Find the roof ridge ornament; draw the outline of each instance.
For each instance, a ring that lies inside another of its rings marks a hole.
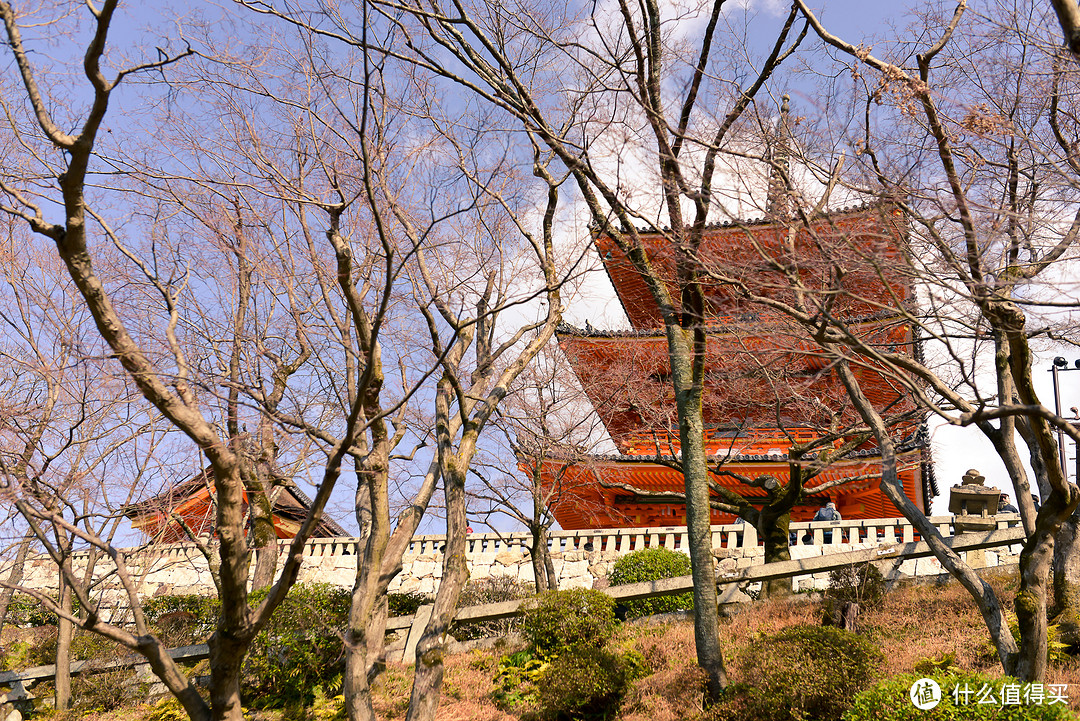
[[[782,97],[779,117],[775,130],[766,133],[766,153],[769,166],[768,192],[766,206],[767,217],[772,220],[782,220],[791,216],[791,194],[789,190],[790,177],[789,173],[790,145],[791,138],[789,122],[790,108],[790,96],[785,93]]]

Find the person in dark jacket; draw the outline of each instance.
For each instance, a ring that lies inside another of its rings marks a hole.
[[[827,502],[825,506],[819,509],[815,515],[812,521],[838,521],[843,518],[836,508],[835,503],[831,502]],[[832,543],[832,530],[824,530],[823,537],[825,543]]]
[[[1018,509],[1010,503],[1010,496],[1006,493],[1002,493],[998,508],[998,513],[1018,513]]]

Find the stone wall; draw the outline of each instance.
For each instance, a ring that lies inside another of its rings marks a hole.
[[[551,550],[560,589],[605,587],[614,561],[634,549],[661,546],[680,551],[688,546],[684,528],[646,528],[561,532],[553,534]],[[132,578],[142,596],[213,593],[213,583],[205,560],[193,544],[173,544],[131,553],[128,562]],[[798,543],[790,548],[792,560],[912,540],[911,528],[901,519],[791,524]],[[477,534],[469,536],[467,559],[472,579],[507,576],[530,583],[534,578],[526,534]],[[317,539],[308,543],[298,581],[328,583],[351,589],[356,569],[356,539]],[[403,571],[390,585],[391,592],[434,593],[442,573],[442,536],[416,536],[405,555]],[[732,571],[763,563],[764,551],[753,528],[738,524],[713,527],[713,543],[718,572]],[[877,562],[886,575],[937,575],[945,572],[933,557],[914,560]],[[26,564],[24,585],[45,589],[56,587],[57,571],[48,558],[33,558]],[[973,566],[988,566],[1016,564],[1018,545],[992,551],[972,552]],[[101,584],[105,605],[128,605],[114,577]],[[795,590],[826,587],[827,573],[793,578]],[[951,533],[951,516],[932,519],[945,534]],[[99,561],[98,576],[104,576],[112,567]],[[999,519],[1002,528],[1016,522],[1012,516]],[[824,543],[825,530],[833,530],[832,543]]]

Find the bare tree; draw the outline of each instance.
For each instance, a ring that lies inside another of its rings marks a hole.
[[[20,411],[7,414],[0,436],[0,498],[18,515],[5,524],[17,549],[3,581],[5,611],[14,591],[21,589],[57,612],[55,708],[68,709],[71,703],[70,663],[76,599],[80,602],[80,617],[96,608],[82,602],[91,596],[95,603],[106,602],[112,562],[101,546],[109,546],[121,530],[124,507],[161,471],[160,458],[169,437],[161,420],[132,406],[133,388],[108,372],[103,348],[89,337],[89,316],[56,257],[26,249],[25,232],[10,227],[0,264],[5,310],[0,316],[4,330],[0,347],[1,387],[21,404]],[[54,595],[46,588],[24,589],[23,567],[32,545],[45,551],[60,571]],[[85,538],[99,539],[99,545],[86,548]]]
[[[1065,45],[1075,57],[1080,57],[1080,7],[1068,0],[1051,0],[1051,5],[1058,18],[1064,37]]]
[[[353,235],[363,229],[364,185],[351,173],[346,188],[339,171],[322,175],[318,184],[303,166],[298,176],[302,183],[285,185],[280,176],[265,182],[265,173],[235,160],[223,178],[205,170],[184,175],[184,161],[198,164],[197,156],[172,156],[167,177],[152,162],[133,168],[128,156],[109,146],[102,131],[111,101],[124,81],[166,71],[189,50],[114,70],[106,69],[106,42],[118,3],[86,7],[91,30],[81,68],[87,90],[86,103],[57,103],[41,80],[58,68],[38,69],[31,60],[18,15],[9,4],[0,5],[16,73],[25,93],[6,97],[10,130],[23,154],[9,157],[0,178],[1,210],[53,244],[104,344],[103,364],[121,371],[143,397],[147,413],[158,414],[201,451],[213,479],[216,515],[212,541],[199,543],[213,570],[222,605],[217,631],[210,637],[211,693],[208,705],[167,653],[142,616],[137,587],[124,556],[104,536],[83,532],[53,508],[21,508],[28,521],[63,530],[65,537],[110,556],[113,572],[134,612],[134,631],[106,621],[89,582],[67,560],[62,543],[48,549],[81,610],[77,614],[42,597],[44,603],[64,618],[146,656],[152,668],[194,719],[239,719],[242,715],[239,683],[243,654],[296,579],[305,545],[350,458],[363,463],[368,454],[360,438],[368,428],[377,436],[385,412],[370,405],[383,381],[378,336],[390,305],[400,259],[383,245],[381,254]],[[323,457],[312,504],[282,559],[276,559],[276,541],[266,534],[266,505],[275,477],[287,469],[276,446],[291,438],[301,451],[313,443]],[[97,173],[120,166],[128,176],[140,172],[131,198],[151,197],[121,222],[109,223],[116,185],[96,186]],[[207,244],[181,244],[161,221],[176,212],[195,219]],[[277,576],[263,602],[249,605],[249,560],[254,549],[260,583]],[[337,314],[338,322],[320,326],[316,339],[306,314],[314,308]],[[257,501],[254,539],[250,537],[246,493]],[[338,328],[336,346],[326,341],[320,328]],[[308,157],[320,158],[318,145],[299,146]],[[52,208],[63,208],[63,221],[48,221]],[[48,32],[64,38],[63,23],[50,24]],[[342,389],[327,403],[316,392]],[[330,243],[324,246],[315,232],[305,232],[313,223]],[[246,437],[244,419],[252,419],[255,431]],[[19,476],[18,484],[33,487],[34,478]],[[34,535],[43,542],[49,531],[42,525]],[[327,299],[319,290],[336,286],[335,295]],[[261,215],[269,197],[272,214]],[[282,190],[299,190],[296,196],[282,196]]]
[[[558,582],[549,548],[549,533],[556,520],[559,507],[564,504],[577,506],[584,502],[572,484],[565,482],[569,470],[589,464],[591,456],[604,441],[603,426],[556,350],[548,347],[517,380],[493,421],[499,436],[489,442],[470,470],[480,481],[469,494],[474,501],[470,514],[489,525],[493,516],[506,516],[527,529],[531,537],[529,549],[536,591],[557,590]]]

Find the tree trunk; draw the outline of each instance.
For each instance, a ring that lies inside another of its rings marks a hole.
[[[837,626],[842,629],[853,633],[857,632],[857,621],[860,610],[859,604],[854,602],[844,602],[838,610]]]
[[[1075,513],[1063,523],[1055,538],[1053,569],[1053,588],[1054,592],[1053,621],[1059,628],[1059,637],[1062,642],[1071,645],[1080,645],[1080,517]]]
[[[376,721],[371,695],[371,686],[384,664],[382,654],[387,615],[386,596],[372,589],[367,578],[358,578],[353,590],[349,627],[346,639],[346,664],[343,690],[348,718],[352,721]],[[374,572],[364,576],[378,576]]]
[[[0,590],[0,634],[6,623],[8,611],[13,597],[15,587],[21,583],[25,564],[33,534],[32,532],[26,534],[20,542],[16,554],[7,582],[8,586]]]
[[[728,683],[719,640],[718,602],[711,534],[709,474],[705,448],[701,385],[693,382],[690,357],[680,328],[667,329],[680,432],[680,445],[685,486],[687,531],[694,586],[693,593],[695,616],[695,642],[698,664],[706,673],[706,697],[709,702],[717,701]]]
[[[548,543],[547,528],[541,524],[531,527],[532,539],[530,551],[532,565],[534,573],[534,584],[537,594],[545,591],[558,589],[558,579],[555,573]]]
[[[370,455],[371,464],[360,469],[356,499],[358,521],[366,538],[356,545],[364,550],[357,560],[357,568],[350,606],[349,627],[346,636],[346,666],[344,680],[344,692],[346,708],[350,721],[376,721],[369,687],[380,670],[387,614],[386,587],[382,582],[382,568],[390,535],[389,506],[386,480],[389,467],[388,449],[383,435],[376,434],[376,448]]]
[[[559,579],[556,573],[550,551],[547,544],[545,531],[544,556],[545,569],[548,585],[548,590],[559,590]]]
[[[871,429],[879,445],[882,461],[882,479],[879,488],[920,534],[942,566],[967,590],[979,608],[1005,673],[1014,676],[1019,650],[1009,629],[1001,605],[991,586],[960,559],[959,555],[948,546],[937,529],[906,495],[898,475],[895,446],[881,418],[867,397],[845,361],[841,361],[835,367],[857,411]]]
[[[71,706],[71,677],[70,673],[71,651],[71,644],[73,633],[73,623],[61,615],[58,619],[58,631],[55,664],[55,679],[54,708],[59,711],[68,710]],[[69,615],[73,608],[71,587],[61,575],[60,582],[60,591],[59,608]]]
[[[445,639],[457,607],[459,596],[469,577],[466,561],[466,504],[465,487],[467,464],[460,461],[460,454],[444,464],[443,472],[447,514],[446,525],[447,531],[443,562],[443,575],[430,620],[417,646],[413,687],[406,721],[433,721],[439,703],[444,672]]]
[[[242,709],[240,686],[242,663],[249,644],[243,643],[237,638],[224,635],[220,627],[209,640],[210,690],[211,720],[216,721],[244,721]]]
[[[269,587],[274,582],[279,552],[277,535],[273,525],[272,504],[268,490],[269,484],[258,477],[255,483],[248,485],[249,510],[252,524],[252,544],[255,551],[255,565],[251,582],[251,591],[257,591]]]
[[[777,517],[762,513],[761,526],[758,530],[764,541],[764,560],[766,564],[775,562],[791,560],[789,546],[790,513],[786,513]],[[791,578],[768,580],[763,584],[762,591],[763,597],[772,599],[790,597],[793,593]]]
[[[1021,638],[1019,653],[1013,675],[1024,682],[1040,682],[1044,680],[1047,664],[1047,616],[1048,578],[1054,550],[1053,534],[1045,530],[1037,530],[1025,545],[1020,557],[1020,571],[1021,589],[1014,601]]]

